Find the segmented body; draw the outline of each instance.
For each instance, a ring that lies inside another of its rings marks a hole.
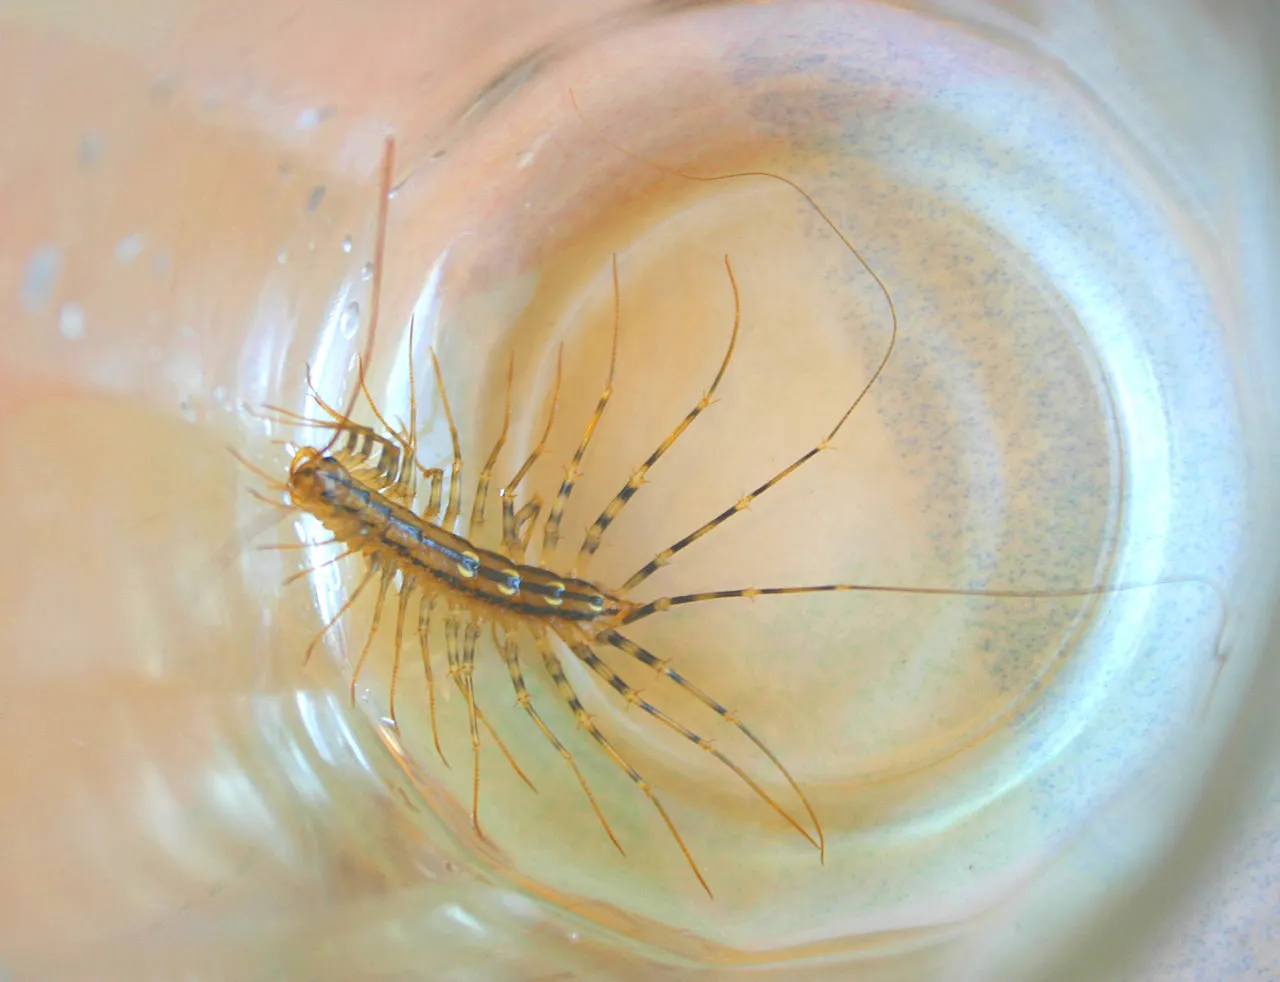
[[[513,561],[509,556],[479,547],[422,517],[354,477],[336,458],[307,450],[291,472],[289,488],[295,503],[316,517],[336,537],[368,557],[395,567],[404,577],[431,579],[442,594],[454,593],[494,618],[515,616],[588,623],[593,627],[615,624],[636,606],[612,595],[593,583],[565,577],[543,568]]]

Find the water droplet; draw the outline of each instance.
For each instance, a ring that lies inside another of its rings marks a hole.
[[[183,398],[179,405],[182,416],[189,422],[194,422],[197,417],[197,413],[195,405],[188,398]]]
[[[227,404],[227,393],[225,387],[219,386],[213,390],[212,396],[214,401],[219,405],[225,407]]]
[[[131,263],[140,256],[145,247],[145,238],[139,233],[133,233],[121,239],[115,247],[115,258],[122,263]]]
[[[49,302],[62,268],[62,255],[58,246],[49,244],[42,246],[33,251],[25,267],[20,295],[21,304],[29,312],[39,311]]]
[[[355,336],[359,329],[360,323],[360,307],[358,302],[353,300],[348,303],[341,315],[339,327],[343,336],[349,339]]]
[[[58,326],[60,334],[68,340],[76,340],[84,336],[85,330],[85,315],[82,305],[74,301],[68,301],[59,310]]]
[[[324,185],[318,185],[310,192],[305,209],[309,213],[313,213],[319,208],[325,197],[327,190]]]
[[[342,250],[345,253],[350,253],[353,248],[353,241],[350,235],[344,237],[341,244]]]
[[[287,248],[281,247],[278,252],[276,258],[278,264],[283,265],[287,263],[289,255]]]
[[[298,116],[295,122],[295,127],[301,131],[307,131],[315,128],[325,122],[335,114],[336,110],[330,106],[324,107],[315,107],[304,110]]]
[[[152,95],[157,101],[166,102],[173,96],[177,88],[177,81],[171,75],[163,74],[156,77],[153,81],[151,88]]]
[[[362,280],[368,281],[372,278],[374,271],[374,266],[372,262],[366,262],[362,268],[361,275]]]
[[[91,133],[87,133],[82,137],[78,153],[79,162],[85,166],[92,166],[100,161],[103,153],[103,142],[100,136]]]

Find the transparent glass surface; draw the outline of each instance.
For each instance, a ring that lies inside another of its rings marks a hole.
[[[1275,166],[1262,5],[810,2],[223,5],[194,2],[0,6],[0,300],[10,323],[1,359],[9,562],[3,566],[0,965],[22,978],[593,979],[1002,979],[1120,973],[1223,840],[1268,759],[1269,629],[1276,593],[1272,479]],[[530,704],[573,759],[572,768],[521,706],[486,620],[475,650],[476,770],[468,702],[449,670],[446,597],[424,631],[435,689],[425,684],[416,595],[395,657],[401,578],[380,612],[360,560],[340,561],[319,521],[275,508],[294,448],[326,444],[328,431],[283,418],[352,404],[360,365],[383,421],[357,399],[359,423],[414,427],[424,468],[452,466],[447,395],[461,450],[462,533],[495,549],[504,483],[551,427],[516,502],[542,501],[528,559],[635,604],[695,594],[839,584],[852,589],[683,602],[619,630],[732,712],[730,721],[605,637],[594,648],[625,685],[553,641],[567,684],[555,684],[534,641],[544,620],[514,612],[497,618],[517,642]],[[578,549],[591,522],[695,407],[705,408],[653,466],[589,556]],[[558,548],[542,528],[604,390],[609,394],[564,510]],[[500,434],[486,526],[468,533],[477,480]],[[627,776],[565,703],[565,685],[641,782]],[[397,151],[384,229],[378,223],[385,138]]]

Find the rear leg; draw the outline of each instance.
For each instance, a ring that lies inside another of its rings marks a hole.
[[[825,861],[825,834],[814,809],[798,783],[774,753],[731,712],[646,649],[612,630],[605,630],[595,635],[595,640],[612,646],[669,679],[737,729],[761,750],[786,780],[800,800],[815,828],[816,840],[805,830],[766,793],[735,765],[695,734],[676,723],[628,692],[626,683],[596,658],[594,663],[586,659],[594,654],[588,645],[574,647],[576,653],[630,703],[637,704],[688,739],[707,750],[742,778],[760,796],[819,849],[821,856]]]
[[[429,638],[432,613],[436,602],[436,596],[424,593],[420,600],[418,628],[420,648],[429,702],[430,722],[434,744],[438,755],[446,767],[451,767],[442,751],[438,729],[434,681],[431,663]]]
[[[489,720],[481,708],[477,704],[476,713],[479,722],[484,726],[515,773],[532,791],[537,792],[537,788],[520,767],[509,749]]]
[[[393,650],[393,661],[389,689],[389,714],[392,724],[398,727],[395,698],[400,666],[400,657],[408,605],[417,582],[413,579],[407,577],[402,580],[398,601]]]
[[[598,728],[590,714],[586,711],[564,673],[562,666],[545,631],[540,631],[534,635],[548,672],[572,712],[579,727],[585,729],[607,755],[647,797],[657,810],[693,873],[709,897],[713,895],[703,875],[670,816],[653,789],[613,746]]]
[[[768,756],[798,794],[817,830],[817,839],[805,829],[767,792],[737,764],[702,737],[644,699],[640,694],[599,658],[588,643],[570,642],[566,639],[568,646],[585,665],[602,678],[631,706],[637,707],[713,757],[736,775],[759,797],[825,856],[825,840],[820,822],[798,785],[772,752],[730,713],[676,673],[667,668],[645,650],[628,642],[623,650],[666,675],[714,710],[723,718],[734,725]],[[606,637],[613,632],[603,632],[598,639],[618,647],[627,639]],[[631,649],[648,657],[643,658]]]
[[[494,642],[507,667],[516,695],[517,703],[522,707],[542,733],[572,770],[574,774],[608,836],[620,853],[625,853],[606,819],[589,786],[570,752],[548,727],[534,707],[523,676],[519,658],[517,641],[509,635],[500,640],[495,629]]]
[[[472,681],[474,666],[474,649],[479,630],[472,622],[466,626],[466,637],[462,637],[462,624],[458,611],[452,610],[446,615],[445,626],[446,647],[450,676],[462,694],[466,703],[473,756],[473,770],[471,815],[473,827],[478,837],[484,838],[478,818],[479,785],[480,779],[480,743],[477,714]]]
[[[473,681],[475,651],[481,631],[480,626],[473,621],[466,624],[462,638],[461,651],[458,647],[459,622],[456,614],[451,612],[450,619],[446,619],[446,640],[450,656],[450,674],[467,702],[473,745],[473,789],[472,812],[473,825],[480,838],[484,837],[478,822],[479,774],[479,744],[477,723],[484,726],[514,771],[529,788],[536,792],[536,788],[520,767],[509,750],[476,702]]]

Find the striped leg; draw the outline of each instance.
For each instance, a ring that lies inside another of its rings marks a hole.
[[[457,612],[452,610],[446,615],[445,626],[446,645],[450,676],[462,694],[466,702],[473,757],[472,805],[471,811],[473,827],[478,836],[484,837],[478,819],[479,782],[480,778],[480,743],[477,714],[472,681],[474,665],[473,659],[475,642],[474,631],[478,637],[478,631],[473,624],[467,624],[467,635],[464,643],[461,620]]]
[[[762,751],[787,781],[802,803],[816,831],[817,840],[800,826],[768,795],[734,765],[699,738],[640,701],[641,708],[660,719],[692,741],[707,750],[733,770],[813,844],[817,847],[825,861],[825,836],[820,822],[809,800],[788,770],[768,747],[731,712],[647,650],[612,630],[605,630],[596,635],[596,640],[614,647],[671,680],[745,735],[756,747]],[[634,701],[625,690],[625,683],[596,659],[596,664],[587,663],[629,701]],[[588,646],[581,646],[586,650],[578,655],[586,661],[586,654],[594,654]]]
[[[535,638],[547,670],[581,728],[585,729],[607,755],[649,799],[658,812],[698,881],[710,897],[714,896],[673,821],[653,789],[613,746],[598,728],[590,714],[586,711],[564,673],[563,668],[545,632],[538,632]]]
[[[659,446],[630,477],[624,486],[607,505],[588,530],[570,575],[577,576],[598,549],[606,530],[644,483],[648,472],[675,443],[699,415],[713,403],[715,393],[726,372],[735,348],[740,326],[741,312],[739,292],[727,254],[724,259],[733,292],[734,304],[734,320],[729,344],[715,378],[701,399]]]
[[[643,649],[612,632],[605,631],[597,639],[617,647],[670,678],[740,730],[768,756],[798,794],[817,830],[817,839],[806,830],[770,795],[738,765],[717,749],[707,740],[678,722],[646,700],[600,659],[589,644],[572,642],[569,647],[585,665],[602,678],[630,705],[636,706],[696,746],[705,751],[740,778],[751,790],[771,807],[807,840],[825,855],[825,840],[820,822],[798,785],[773,753],[728,711]]]
[[[434,745],[441,760],[446,767],[450,767],[441,747],[438,729],[434,680],[431,664],[429,639],[431,618],[436,600],[435,596],[424,593],[420,600],[418,628],[420,648],[429,701],[430,720]]]
[[[620,319],[620,300],[617,258],[616,253],[612,260],[612,270],[614,297],[614,323],[609,374],[596,407],[589,421],[583,437],[566,471],[565,477],[550,510],[544,530],[542,554],[544,561],[555,550],[560,538],[560,527],[564,511],[577,480],[581,474],[581,463],[599,422],[611,397],[616,370]]]
[[[502,429],[478,478],[475,498],[468,530],[467,538],[474,543],[485,522],[488,491],[498,456],[507,438],[510,425],[511,394],[514,368],[514,355],[508,365],[504,411]]]
[[[507,667],[516,694],[517,702],[572,770],[601,824],[618,851],[625,854],[571,753],[554,734],[543,720],[534,707],[524,679],[519,659],[518,644],[512,636],[499,640],[495,630],[494,641]]]
[[[461,491],[461,483],[463,462],[457,428],[448,399],[438,359],[433,349],[431,354],[434,371],[442,403],[450,430],[453,454],[448,497],[445,513],[440,525],[450,531],[455,531],[454,526],[462,508]]]

